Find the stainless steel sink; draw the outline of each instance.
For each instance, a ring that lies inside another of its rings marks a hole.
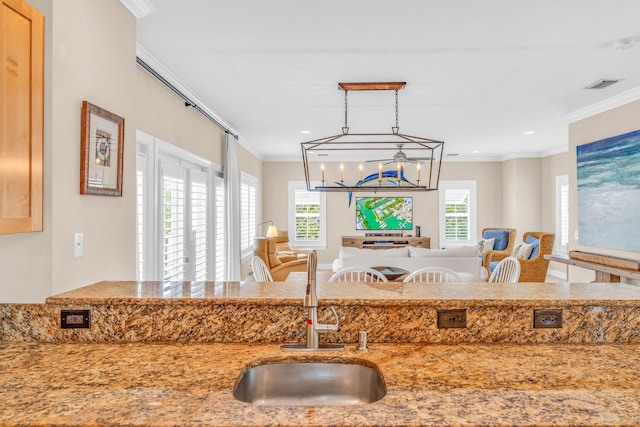
[[[374,402],[385,396],[386,392],[386,386],[380,374],[373,368],[353,363],[315,362],[284,362],[286,363],[264,364],[256,366],[249,369],[239,378],[234,389],[234,396],[239,400],[257,405],[304,406],[340,406],[364,404]]]

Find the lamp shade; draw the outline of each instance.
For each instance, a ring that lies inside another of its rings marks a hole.
[[[278,232],[276,227],[274,225],[270,225],[268,228],[266,236],[267,237],[271,238],[276,237],[278,236]]]

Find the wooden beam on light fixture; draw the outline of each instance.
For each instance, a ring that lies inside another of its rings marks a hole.
[[[399,90],[404,88],[407,82],[372,82],[350,83],[339,83],[339,88],[346,91],[361,90]]]

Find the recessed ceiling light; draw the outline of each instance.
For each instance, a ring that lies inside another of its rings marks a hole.
[[[476,154],[480,152],[479,150],[474,150],[473,149],[472,154]]]
[[[448,154],[447,155],[447,156],[451,156],[452,157],[460,155],[457,153],[450,153]]]
[[[302,134],[309,134],[312,132],[307,130],[303,130],[299,132]]]
[[[523,134],[526,135],[531,135],[535,133],[534,131],[524,131]]]

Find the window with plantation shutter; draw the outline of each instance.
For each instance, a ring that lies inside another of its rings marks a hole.
[[[224,273],[224,209],[221,170],[206,160],[184,150],[141,132],[137,132],[137,163],[136,167],[137,187],[137,276],[139,280],[194,281],[222,280]]]
[[[253,254],[253,241],[255,236],[256,222],[256,196],[257,178],[244,172],[241,172],[240,195],[240,223],[241,229],[240,244],[242,257],[245,258]]]
[[[440,237],[439,247],[468,245],[476,243],[476,181],[440,181],[439,187]]]
[[[191,272],[190,276],[192,280],[205,281],[209,278],[209,263],[208,256],[209,252],[208,189],[208,174],[198,171],[191,171],[191,245],[192,253],[190,257]]]
[[[306,184],[304,181],[289,181],[289,217],[288,226],[290,245],[295,248],[322,248],[326,246],[326,221],[325,204],[326,197],[325,193],[307,191]]]
[[[566,254],[568,253],[569,234],[569,186],[568,175],[563,175],[561,176],[556,176],[556,244],[556,252]]]
[[[185,214],[185,168],[162,162],[161,169],[161,225],[162,247],[162,281],[178,281],[185,280],[185,263],[186,259],[185,236],[187,226]]]

